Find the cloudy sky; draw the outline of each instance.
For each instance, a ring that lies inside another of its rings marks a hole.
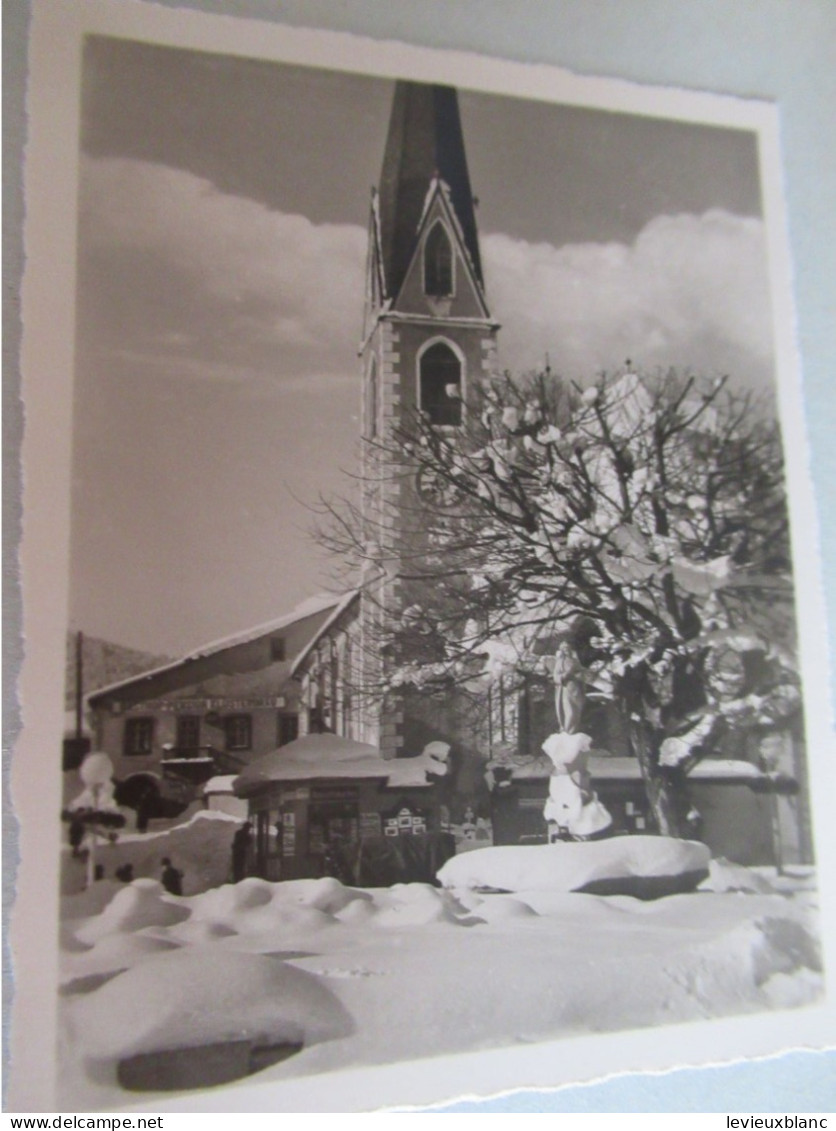
[[[83,76],[73,487],[71,626],[134,647],[173,654],[273,617],[330,584],[328,562],[306,536],[316,496],[350,490],[343,473],[353,467],[358,436],[360,331],[369,191],[379,176],[392,93],[385,80],[96,38],[86,45]],[[500,322],[501,364],[518,372],[550,360],[553,370],[580,381],[631,358],[645,369],[675,365],[708,373],[729,372],[744,385],[767,389],[772,379],[770,318],[755,139],[751,134],[460,91],[460,105],[491,312]]]

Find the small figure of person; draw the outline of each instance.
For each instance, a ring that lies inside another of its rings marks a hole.
[[[149,799],[144,796],[139,801],[136,808],[136,827],[138,832],[143,833],[147,833],[151,811],[151,807]]]
[[[245,877],[252,831],[252,825],[250,821],[246,821],[236,832],[233,838],[231,851],[232,859],[232,875],[233,883],[237,883]]]
[[[176,895],[182,895],[182,886],[183,872],[174,867],[169,857],[162,858],[162,867],[161,882],[164,889],[171,894]]]
[[[133,872],[133,864],[128,862],[115,869],[115,878],[121,882],[127,884],[133,882],[134,877]]]
[[[103,880],[105,877],[105,870],[103,864],[96,864],[94,867],[94,873],[93,878],[95,882]]]
[[[555,656],[552,671],[555,699],[555,709],[559,730],[567,734],[574,734],[579,728],[585,700],[585,694],[582,679],[583,668],[576,652],[567,639],[559,643]]]

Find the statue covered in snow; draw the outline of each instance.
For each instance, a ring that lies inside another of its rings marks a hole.
[[[583,665],[572,643],[566,638],[558,644],[552,667],[555,701],[555,710],[559,731],[550,735],[541,747],[553,764],[549,785],[549,796],[543,811],[550,828],[550,839],[586,839],[603,834],[612,824],[612,817],[592,789],[587,763],[591,746],[591,737],[579,730],[585,702]]]
[[[554,766],[549,782],[549,795],[543,813],[550,827],[550,840],[563,839],[586,839],[603,834],[612,824],[612,817],[592,789],[587,763],[591,744],[591,737],[582,733],[554,733],[547,738],[542,747]]]
[[[422,752],[421,757],[426,764],[426,772],[429,777],[437,779],[446,776],[450,770],[450,758],[451,748],[450,744],[442,741],[437,740],[427,743]]]

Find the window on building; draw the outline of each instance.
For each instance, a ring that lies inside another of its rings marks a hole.
[[[125,720],[123,749],[126,756],[135,756],[150,755],[153,750],[154,724],[154,717],[133,717]]]
[[[321,733],[325,731],[325,724],[322,689],[321,672],[318,661],[310,675],[307,688],[307,733]]]
[[[337,734],[341,734],[341,690],[339,653],[335,643],[332,639],[331,644],[330,667],[330,692],[329,701],[330,729]]]
[[[286,713],[279,713],[278,717],[277,734],[277,743],[280,747],[293,741],[298,737],[299,725],[298,715]]]
[[[351,690],[354,677],[353,664],[353,653],[351,641],[348,637],[345,642],[343,654],[342,720],[342,726],[341,733],[346,737],[355,737],[354,732],[352,714],[352,695]]]
[[[274,662],[280,662],[286,660],[286,649],[284,637],[273,637],[270,642],[270,648],[271,660]]]
[[[199,750],[200,745],[200,737],[201,721],[200,716],[192,715],[178,715],[177,720],[177,726],[176,745],[178,750],[191,752]]]
[[[424,292],[431,297],[448,297],[454,293],[453,278],[453,251],[451,241],[443,224],[438,220],[427,235],[424,247]]]
[[[377,436],[378,428],[379,401],[378,380],[376,361],[373,357],[368,375],[366,414],[366,434],[372,440]]]
[[[226,750],[250,750],[252,746],[252,717],[248,714],[229,715],[224,721],[226,744]]]
[[[431,424],[443,426],[460,426],[462,419],[461,383],[461,363],[451,348],[442,341],[429,347],[420,357],[420,409],[427,413]]]
[[[549,680],[542,676],[530,674],[524,677],[519,697],[518,714],[518,747],[520,752],[526,754],[540,750],[543,742],[554,729],[554,709],[553,686]]]

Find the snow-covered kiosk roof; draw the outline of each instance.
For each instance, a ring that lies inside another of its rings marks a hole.
[[[329,733],[305,735],[250,763],[234,781],[233,788],[237,796],[247,796],[272,783],[343,779],[378,779],[391,788],[419,788],[433,785],[427,771],[443,772],[437,760],[425,753],[413,758],[385,759],[377,747]]]

